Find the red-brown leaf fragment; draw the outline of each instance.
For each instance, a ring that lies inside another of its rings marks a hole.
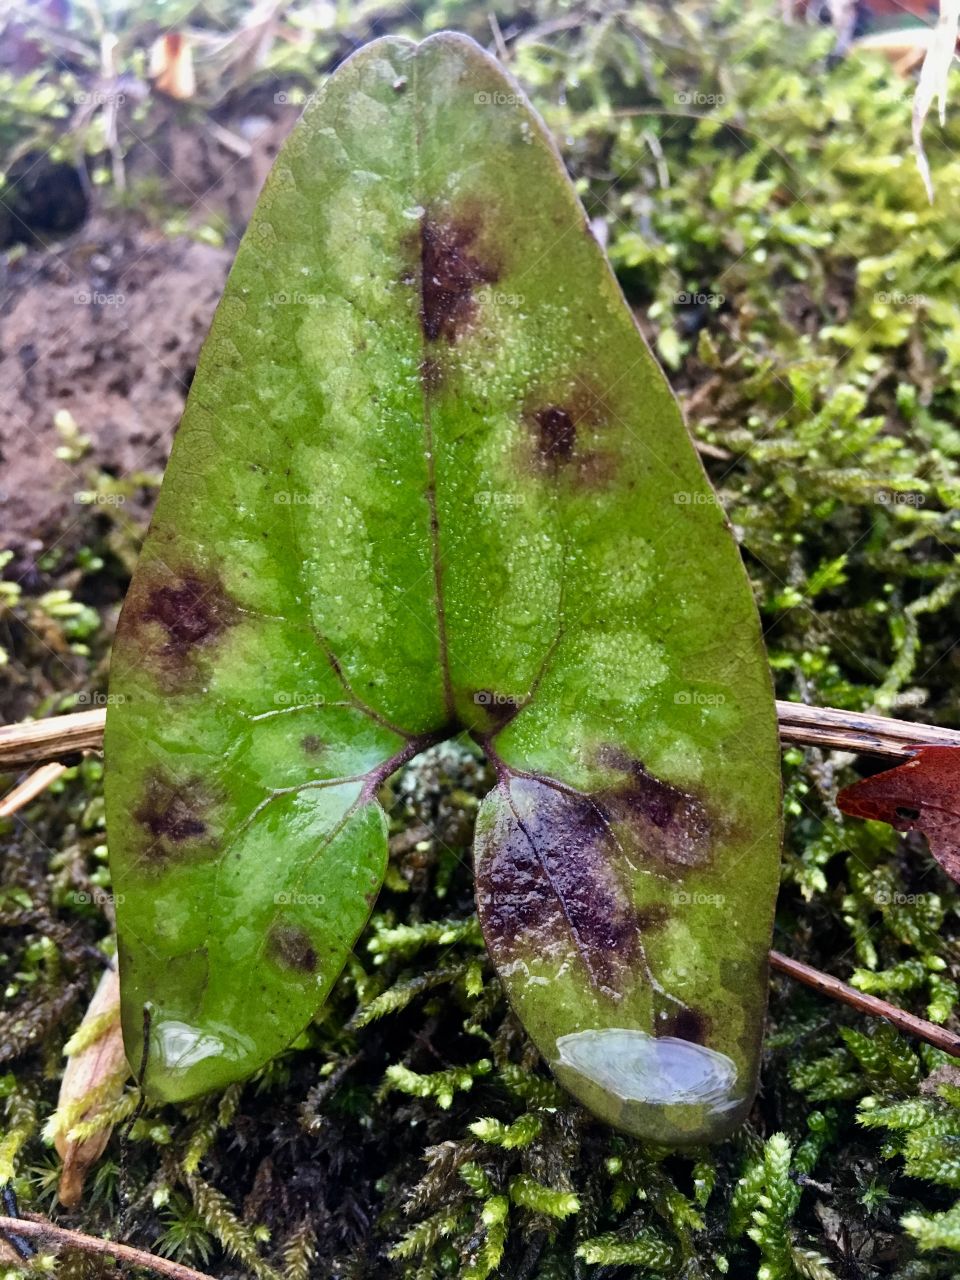
[[[899,831],[918,830],[927,837],[931,853],[952,879],[960,883],[960,748],[943,746],[918,746],[913,756],[905,763],[849,786],[838,793],[837,802],[842,812],[850,816],[886,822]]]

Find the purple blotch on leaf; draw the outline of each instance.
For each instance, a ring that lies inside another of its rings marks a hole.
[[[421,323],[424,335],[430,342],[443,338],[450,343],[455,342],[474,314],[476,303],[474,293],[478,286],[495,282],[499,278],[500,268],[478,249],[479,225],[476,218],[468,217],[446,219],[424,215],[420,230],[421,304]]]
[[[318,966],[318,958],[310,935],[304,930],[295,926],[275,925],[268,934],[268,950],[271,957],[278,963],[286,968],[309,974],[314,973]]]
[[[199,781],[174,782],[155,770],[147,775],[143,799],[133,813],[134,819],[151,838],[144,852],[148,860],[160,863],[166,862],[173,852],[185,845],[205,839],[209,835],[208,823],[200,814],[210,805],[210,799]]]
[[[616,999],[621,975],[634,963],[640,943],[640,922],[615,869],[617,863],[616,840],[602,812],[590,797],[563,790],[533,778],[514,778],[500,790],[505,803],[495,833],[486,842],[478,862],[477,895],[484,931],[494,951],[524,957],[572,950],[584,966],[592,984]]]

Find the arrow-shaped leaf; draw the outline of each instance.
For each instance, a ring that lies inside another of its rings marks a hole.
[[[545,131],[513,82],[469,40],[443,33],[418,45],[391,38],[366,47],[327,81],[279,157],[245,238],[204,349],[151,528],[117,631],[107,731],[109,837],[118,908],[125,1035],[131,1063],[140,1065],[147,1008],[146,1086],[157,1096],[180,1099],[246,1075],[290,1042],[322,1003],[367,917],[385,869],[385,819],[375,798],[380,781],[428,744],[466,730],[487,750],[500,780],[481,808],[476,848],[479,911],[487,940],[514,1006],[559,1079],[607,1120],[667,1142],[699,1139],[727,1130],[748,1108],[755,1082],[779,852],[779,758],[774,708],[757,618],[735,546],[660,372],[644,345]]]

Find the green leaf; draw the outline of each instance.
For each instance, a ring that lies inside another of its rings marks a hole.
[[[562,1083],[607,1121],[663,1142],[719,1137],[747,1112],[755,1086],[780,848],[779,748],[771,688],[755,609],[735,545],[660,370],[645,346],[543,126],[503,71],[468,39],[443,33],[417,45],[393,37],[367,46],[325,83],[277,160],[242,245],[200,361],[153,521],[117,630],[107,729],[107,801],[128,1056],[153,1096],[176,1100],[244,1077],[292,1041],[324,1000],[367,918],[385,869],[387,824],[376,797],[381,781],[428,745],[467,731],[496,765],[498,784],[479,810],[476,847],[478,900],[485,939],[518,1015]]]

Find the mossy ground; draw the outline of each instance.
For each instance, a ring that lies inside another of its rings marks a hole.
[[[149,1111],[107,1149],[80,1210],[59,1220],[169,1254],[220,1277],[632,1277],[955,1277],[960,1267],[960,1065],[777,977],[773,983],[761,1092],[749,1124],[726,1145],[680,1155],[639,1145],[594,1123],[553,1084],[506,1007],[482,948],[473,913],[469,850],[473,808],[491,781],[476,756],[451,745],[410,766],[384,796],[394,829],[388,887],[331,1001],[299,1043],[252,1082],[191,1106]],[[911,85],[867,57],[831,60],[829,32],[781,26],[774,3],[567,5],[544,0],[496,12],[512,65],[553,128],[626,290],[685,405],[754,582],[780,696],[958,726],[960,487],[960,270],[955,213],[960,195],[960,107],[927,134],[938,201],[930,208],[908,149]],[[86,759],[3,831],[0,1086],[5,1101],[0,1180],[12,1176],[24,1209],[53,1213],[57,1162],[39,1132],[56,1099],[63,1047],[97,981],[97,948],[111,948],[99,761]],[[867,763],[793,748],[784,754],[787,835],[776,942],[780,948],[941,1023],[956,1022],[959,897],[919,840],[839,816],[834,792]],[[117,502],[99,502],[39,557],[18,549],[3,570],[4,706],[46,714],[103,694],[111,630],[139,537]],[[311,86],[352,43],[374,33],[455,27],[490,41],[487,10],[451,2],[415,8],[370,5],[297,45],[278,43],[260,71],[236,73],[226,92]],[[96,123],[67,133],[63,105],[86,72],[61,60],[6,86],[0,134],[7,148],[87,149],[108,211],[137,200],[116,191]],[[177,16],[144,0],[116,11],[133,71],[152,32]],[[55,1264],[62,1277],[102,1276],[104,1265],[75,1256]],[[136,106],[139,137],[161,127],[147,103]],[[122,495],[124,482],[92,475],[91,490]],[[218,26],[233,30],[245,10],[221,5]],[[309,26],[321,11],[292,3],[287,16]]]

